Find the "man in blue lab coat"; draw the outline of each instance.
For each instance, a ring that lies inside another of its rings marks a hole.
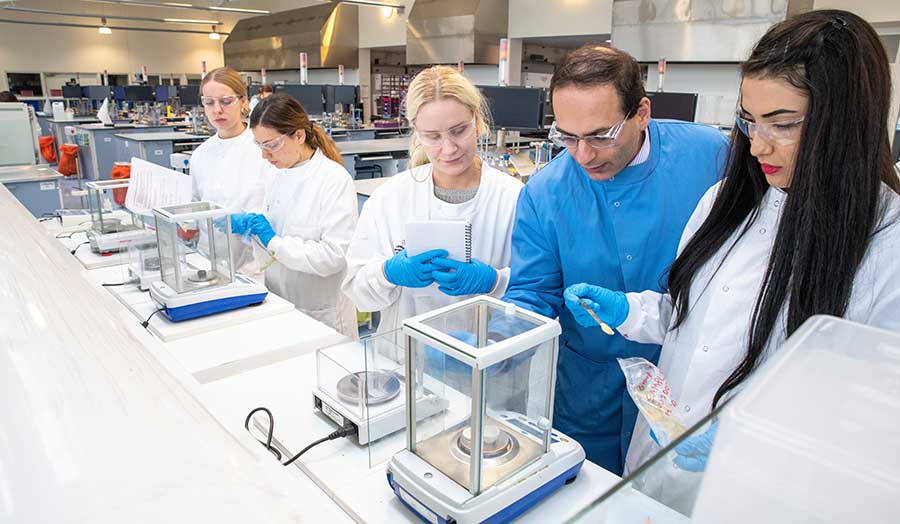
[[[563,291],[572,284],[584,282],[620,291],[665,290],[667,270],[675,257],[682,231],[700,198],[719,179],[727,154],[727,141],[718,129],[688,122],[651,119],[651,103],[645,95],[639,64],[628,54],[608,47],[585,46],[569,54],[557,69],[550,84],[555,120],[549,138],[566,150],[531,178],[519,196],[512,240],[511,279],[504,299],[549,317],[559,317],[563,330],[560,340],[553,425],[582,444],[589,460],[620,475],[638,411],[626,391],[616,357],[643,357],[654,363],[658,362],[660,346],[634,343],[617,334],[608,337],[599,327],[581,327],[564,304]]]

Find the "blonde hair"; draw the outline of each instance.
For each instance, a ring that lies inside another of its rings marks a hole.
[[[476,119],[478,136],[482,136],[488,133],[490,128],[490,113],[485,99],[480,90],[476,87],[465,77],[455,69],[447,66],[434,66],[420,72],[414,78],[409,87],[406,99],[406,110],[409,121],[415,126],[415,122],[419,109],[427,103],[440,100],[454,100],[471,110]],[[414,133],[410,145],[409,155],[410,159],[410,167],[416,167],[430,162],[423,147],[419,142]]]
[[[219,67],[207,73],[202,80],[200,86],[200,94],[202,95],[204,86],[213,81],[224,85],[232,90],[235,94],[243,97],[241,117],[246,118],[249,114],[249,102],[247,98],[248,88],[240,74],[235,70],[229,67]]]

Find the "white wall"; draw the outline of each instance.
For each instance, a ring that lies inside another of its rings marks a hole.
[[[402,0],[394,2],[405,5],[406,9],[403,15],[394,12],[389,18],[385,18],[382,14],[381,8],[375,7],[359,6],[359,47],[364,48],[402,46],[406,46],[406,17],[416,0]]]
[[[161,33],[128,31],[115,31],[110,35],[99,35],[97,29],[41,26],[0,23],[0,68],[3,72],[1,82],[6,83],[6,72],[65,72],[98,73],[106,69],[111,74],[123,74],[140,70],[140,65],[147,65],[151,74],[188,73],[200,73],[201,60],[206,60],[208,71],[223,64],[222,42],[210,40],[206,34]]]
[[[612,0],[509,0],[509,27],[508,34],[510,38],[521,38],[547,36],[561,36],[607,34],[611,33],[612,23]]]
[[[699,94],[697,113],[697,121],[731,125],[740,89],[740,66],[736,64],[667,64],[664,88],[666,92],[694,92]],[[659,84],[658,70],[655,65],[650,65],[647,83],[645,87],[647,91],[656,91]]]
[[[849,11],[854,13],[871,23],[875,23],[896,22],[900,21],[900,1],[894,0],[815,0],[814,5],[814,9],[840,9]]]

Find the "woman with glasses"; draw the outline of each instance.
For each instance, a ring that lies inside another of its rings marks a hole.
[[[340,290],[346,267],[345,254],[357,222],[357,199],[352,179],[344,167],[337,147],[320,126],[313,124],[299,103],[288,94],[275,94],[260,101],[250,117],[250,129],[263,158],[274,168],[267,177],[262,213],[232,215],[232,232],[253,235],[259,243],[254,249],[265,249],[270,261],[264,273],[267,289],[293,303],[300,311],[350,337],[358,338],[355,310],[352,303]]]
[[[900,184],[892,166],[887,133],[892,81],[884,48],[872,27],[852,13],[827,10],[802,14],[775,25],[762,37],[743,66],[740,98],[725,179],[708,191],[689,220],[668,279],[669,293],[646,292],[625,294],[599,288],[567,290],[567,304],[573,308],[578,296],[585,296],[597,315],[632,340],[663,345],[659,364],[680,404],[678,414],[689,427],[738,390],[755,369],[812,315],[826,314],[900,331]],[[716,430],[716,426],[678,446],[675,465],[685,470],[702,470]],[[639,418],[627,459],[627,469],[634,470],[659,449],[650,437],[646,420]]]
[[[348,273],[342,288],[361,311],[381,311],[381,321],[378,329],[381,333],[396,329],[404,319],[454,302],[475,294],[503,295],[509,278],[510,240],[516,202],[522,186],[517,180],[484,164],[475,152],[478,136],[488,132],[488,113],[481,92],[454,68],[436,66],[420,72],[410,84],[407,99],[407,113],[414,130],[410,152],[411,169],[397,175],[374,192],[363,208],[359,224],[348,252]],[[468,221],[472,227],[472,262],[450,259],[446,250],[434,250],[410,257],[404,248],[406,222],[427,220]]]
[[[198,201],[212,201],[238,212],[256,211],[261,207],[264,189],[264,176],[269,170],[267,163],[261,159],[250,131],[244,121],[248,113],[246,97],[247,88],[240,74],[231,68],[224,67],[211,70],[203,79],[200,86],[201,102],[208,121],[216,130],[216,134],[205,141],[191,154],[190,171],[193,188],[193,200]],[[232,239],[232,259],[236,270],[253,275],[254,271],[250,263],[250,252],[236,239]]]

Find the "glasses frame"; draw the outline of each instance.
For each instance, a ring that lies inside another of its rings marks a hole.
[[[783,126],[788,125],[793,126],[804,123],[806,114],[797,119],[781,122],[771,122],[759,123],[747,120],[741,116],[740,111],[735,111],[735,127],[745,136],[751,141],[755,138],[750,135],[762,136],[766,142],[773,143],[782,146],[794,145],[800,141],[802,134],[802,127],[796,129],[792,127],[790,130],[782,129],[780,132],[786,132],[797,133],[795,137],[777,136],[779,129],[775,126]],[[746,126],[746,130],[742,127],[742,123]]]
[[[268,140],[262,143],[257,142],[254,138],[253,143],[261,150],[271,153],[275,153],[279,151],[284,147],[288,134],[280,134],[279,136]]]
[[[430,144],[426,143],[428,140],[423,140],[422,136],[418,130],[415,130],[414,133],[417,139],[422,146],[429,149],[436,149],[444,146],[445,141],[449,141],[456,145],[472,137],[472,135],[477,129],[477,117],[473,117],[469,122],[441,131],[428,131],[429,133],[434,132],[438,132],[440,136],[439,142]],[[464,126],[468,126],[469,131],[465,133],[467,135],[454,138],[449,133],[454,129]]]
[[[629,112],[623,120],[609,128],[607,132],[603,134],[581,136],[562,133],[558,131],[556,120],[552,124],[547,137],[557,146],[567,148],[571,150],[576,150],[580,142],[584,141],[588,145],[594,149],[600,150],[614,148],[621,132],[628,120],[637,115],[637,111],[635,110]],[[605,141],[601,146],[590,142],[594,139],[599,139]],[[571,146],[565,143],[566,139],[575,139],[575,144]]]
[[[244,95],[229,95],[220,97],[202,96],[200,98],[201,106],[210,109],[214,108],[217,103],[224,108],[229,108],[236,102],[244,98]],[[231,99],[231,102],[225,102],[226,99]],[[211,102],[207,105],[206,101]]]

